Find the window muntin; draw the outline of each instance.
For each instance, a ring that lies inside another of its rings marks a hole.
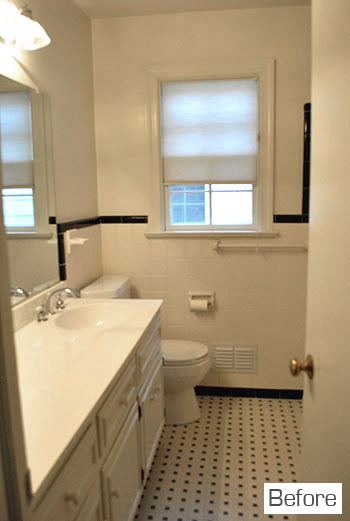
[[[258,83],[256,79],[235,79],[233,80],[217,80],[161,83],[161,111],[163,187],[167,217],[166,228],[170,229],[225,228],[256,228],[257,199],[254,195],[257,182],[258,144]]]

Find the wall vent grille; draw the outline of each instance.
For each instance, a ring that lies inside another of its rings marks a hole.
[[[213,346],[213,357],[212,370],[218,372],[226,372],[249,373],[256,373],[257,369],[257,346],[237,345],[222,344]]]

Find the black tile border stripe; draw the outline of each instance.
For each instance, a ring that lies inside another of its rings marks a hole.
[[[93,225],[100,224],[100,217],[96,217],[94,218],[81,219],[57,224],[57,231],[58,233],[62,233],[69,230],[92,226]]]
[[[195,389],[196,395],[201,396],[211,396],[234,397],[266,398],[275,399],[295,399],[299,400],[303,398],[303,390],[277,389],[240,388],[221,387],[209,386],[196,386]]]
[[[111,223],[124,224],[148,224],[148,216],[142,215],[129,215],[127,216],[103,216],[91,218],[84,219],[80,219],[72,221],[57,224],[57,232],[60,233],[73,229],[77,229],[91,226],[99,224],[107,224]],[[54,222],[51,223],[54,224]]]
[[[99,221],[103,224],[115,223],[124,224],[147,224],[148,222],[148,216],[142,215],[131,215],[127,216],[101,216]]]
[[[303,216],[298,214],[293,215],[291,214],[286,214],[284,215],[274,215],[273,220],[274,223],[301,223],[303,222],[302,219]]]

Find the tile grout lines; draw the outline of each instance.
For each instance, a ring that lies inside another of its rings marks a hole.
[[[252,398],[204,397],[199,397],[202,417],[196,423],[180,426],[169,426],[165,429],[134,521],[249,521],[270,519],[294,521],[294,516],[263,515],[263,482],[297,481],[297,461],[301,446],[300,424],[302,407],[302,401]]]

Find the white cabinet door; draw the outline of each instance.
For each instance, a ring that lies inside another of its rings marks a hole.
[[[151,379],[146,382],[144,387],[141,391],[139,397],[139,404],[141,408],[141,419],[143,454],[143,463],[146,476],[152,464],[153,457],[164,425],[164,383],[162,359],[158,358],[155,364]]]
[[[141,479],[141,467],[138,414],[137,408],[135,404],[125,422],[123,427],[120,432],[102,469],[102,478],[104,509],[106,521],[128,521],[132,520],[140,498],[142,488]]]
[[[104,521],[102,503],[100,481],[98,478],[97,480],[92,488],[89,492],[88,497],[83,506],[75,521]]]

